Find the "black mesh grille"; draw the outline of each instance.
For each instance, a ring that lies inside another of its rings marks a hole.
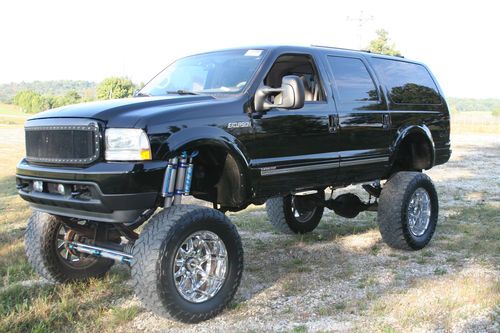
[[[96,160],[99,154],[99,134],[97,125],[92,124],[84,126],[43,126],[26,128],[26,143],[27,161],[36,162],[62,164],[88,164]]]

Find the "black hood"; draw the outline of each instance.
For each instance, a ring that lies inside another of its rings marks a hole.
[[[173,96],[149,97],[142,97],[117,99],[78,104],[61,107],[40,113],[29,119],[58,118],[87,118],[99,120],[104,122],[110,127],[134,127],[139,120],[162,113],[163,114],[181,110],[184,108],[192,108],[198,106],[202,107],[216,103],[218,100],[211,96],[201,95],[189,95],[183,96],[171,95]]]

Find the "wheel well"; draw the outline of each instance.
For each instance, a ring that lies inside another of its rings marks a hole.
[[[426,136],[420,133],[413,133],[406,136],[396,149],[396,156],[393,163],[392,173],[399,171],[420,171],[432,167],[433,149],[431,144]]]
[[[204,145],[193,149],[199,151],[199,155],[194,159],[194,168],[192,186],[192,191],[193,196],[199,199],[219,204],[224,207],[239,207],[243,205],[246,199],[246,191],[245,174],[241,164],[235,156],[224,147],[220,146]]]

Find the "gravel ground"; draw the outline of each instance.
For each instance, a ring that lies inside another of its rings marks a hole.
[[[400,331],[403,326],[415,331],[498,332],[498,302],[475,312],[475,298],[469,302],[465,293],[459,301],[467,308],[462,317],[455,319],[451,310],[440,314],[439,308],[423,321],[401,326],[400,319],[408,315],[405,309],[393,309],[393,313],[376,310],[380,303],[404,300],[405,293],[425,296],[427,289],[437,285],[447,288],[458,288],[455,293],[464,293],[469,287],[461,284],[471,278],[493,282],[498,301],[499,286],[498,253],[492,253],[481,260],[463,253],[457,253],[440,246],[438,241],[433,241],[426,250],[418,252],[404,252],[391,249],[381,242],[374,214],[365,212],[353,220],[343,219],[327,211],[319,229],[307,237],[279,235],[268,229],[253,231],[252,226],[239,223],[250,218],[265,225],[267,221],[263,207],[254,207],[230,216],[239,228],[244,242],[246,267],[241,286],[231,307],[215,319],[195,325],[186,325],[158,317],[145,310],[124,327],[123,331],[172,332],[199,332],[294,331],[299,332],[336,331]],[[459,209],[492,203],[497,205],[500,200],[500,137],[483,135],[454,135],[453,140],[453,155],[451,161],[428,172],[435,182],[440,198],[440,223],[456,214]],[[123,306],[138,305],[137,299],[126,299]],[[450,295],[436,293],[437,303]],[[438,226],[436,238],[444,233]],[[348,189],[362,193],[355,187]]]
[[[425,250],[417,252],[408,252],[393,250],[382,243],[374,213],[363,213],[354,219],[344,219],[326,210],[323,220],[313,233],[301,237],[276,234],[269,225],[263,206],[251,207],[241,212],[228,214],[241,233],[245,252],[245,269],[241,285],[231,306],[216,318],[196,325],[187,325],[156,316],[143,309],[135,297],[119,298],[112,303],[124,309],[139,307],[139,312],[129,321],[118,327],[113,327],[113,332],[284,332],[375,332],[500,332],[500,141],[500,135],[453,135],[453,153],[451,161],[428,172],[436,185],[440,200],[440,216],[434,240]],[[21,146],[23,139],[22,127],[2,128],[4,148],[0,149],[0,153],[9,153],[7,146]],[[343,190],[365,195],[357,186]],[[39,281],[24,281],[27,286]]]

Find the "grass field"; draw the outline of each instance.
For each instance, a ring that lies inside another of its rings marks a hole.
[[[22,115],[22,113],[18,107],[12,104],[6,104],[0,103],[0,114],[3,115],[14,115],[18,116]]]
[[[451,115],[452,123],[452,133],[472,133],[495,134],[500,134],[500,116],[493,116],[491,112],[458,112]]]
[[[141,331],[216,332],[224,331],[249,332],[282,331],[299,332],[334,331],[385,332],[433,331],[448,332],[499,332],[500,326],[500,135],[462,134],[473,130],[464,120],[462,127],[453,126],[453,156],[450,162],[428,172],[436,184],[440,198],[440,216],[436,235],[430,245],[421,252],[408,252],[393,250],[381,242],[374,213],[363,213],[353,220],[337,217],[330,212],[326,213],[320,225],[313,233],[302,236],[288,236],[275,233],[269,225],[263,207],[250,207],[245,211],[228,214],[241,233],[245,251],[245,271],[241,286],[230,308],[213,320],[195,325],[185,325],[155,316],[143,308],[133,295],[128,268],[116,265],[104,279],[64,285],[48,285],[32,271],[24,256],[23,235],[30,209],[16,194],[14,176],[16,163],[24,154],[22,125],[0,125],[0,290],[0,332],[130,332]],[[500,120],[493,119],[496,125],[487,133],[497,133]]]
[[[18,107],[14,105],[0,103],[0,124],[13,125],[22,125],[26,120],[29,116],[28,114],[22,113]]]

